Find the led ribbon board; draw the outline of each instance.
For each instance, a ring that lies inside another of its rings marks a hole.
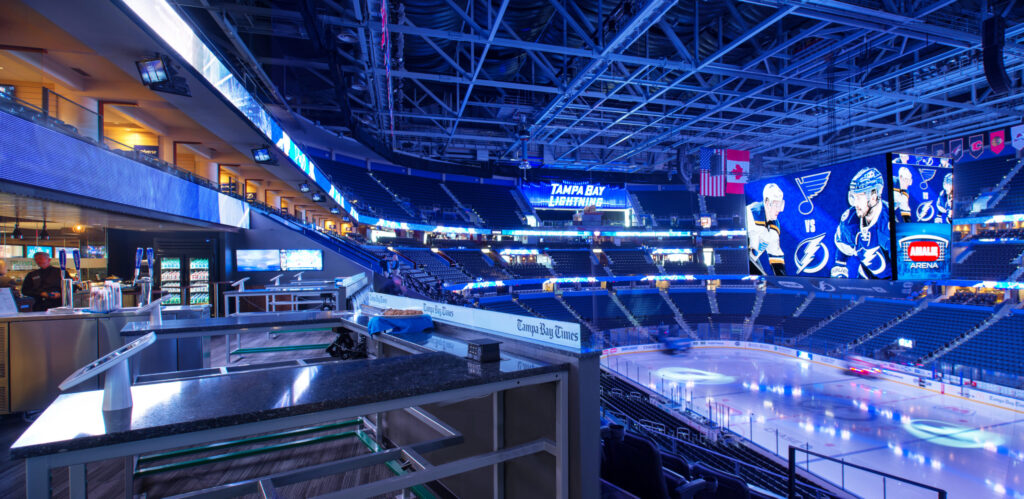
[[[582,182],[572,182],[564,181],[548,183],[526,183],[521,186],[523,194],[533,207],[549,209],[580,209],[590,206],[594,206],[599,209],[629,209],[628,193],[626,188]]]

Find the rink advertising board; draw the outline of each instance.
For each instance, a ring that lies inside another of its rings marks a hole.
[[[830,166],[777,177],[763,179],[746,184],[746,220],[748,239],[750,270],[755,275],[881,279],[889,279],[893,276],[888,164],[888,155],[876,155]]]

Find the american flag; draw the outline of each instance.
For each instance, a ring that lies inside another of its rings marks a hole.
[[[706,196],[720,197],[725,195],[726,187],[726,177],[724,171],[723,164],[725,153],[724,149],[701,148],[699,153],[700,175],[700,194]]]

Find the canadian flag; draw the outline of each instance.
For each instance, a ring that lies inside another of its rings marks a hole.
[[[749,181],[750,151],[726,149],[725,154],[725,170],[727,182],[726,189],[726,194],[744,194],[744,184]]]

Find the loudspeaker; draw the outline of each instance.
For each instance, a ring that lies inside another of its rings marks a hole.
[[[996,94],[1004,94],[1010,91],[1011,81],[1005,69],[1003,59],[1003,50],[1005,39],[1005,21],[1001,16],[995,15],[983,20],[982,27],[983,65],[986,78],[990,87]]]

